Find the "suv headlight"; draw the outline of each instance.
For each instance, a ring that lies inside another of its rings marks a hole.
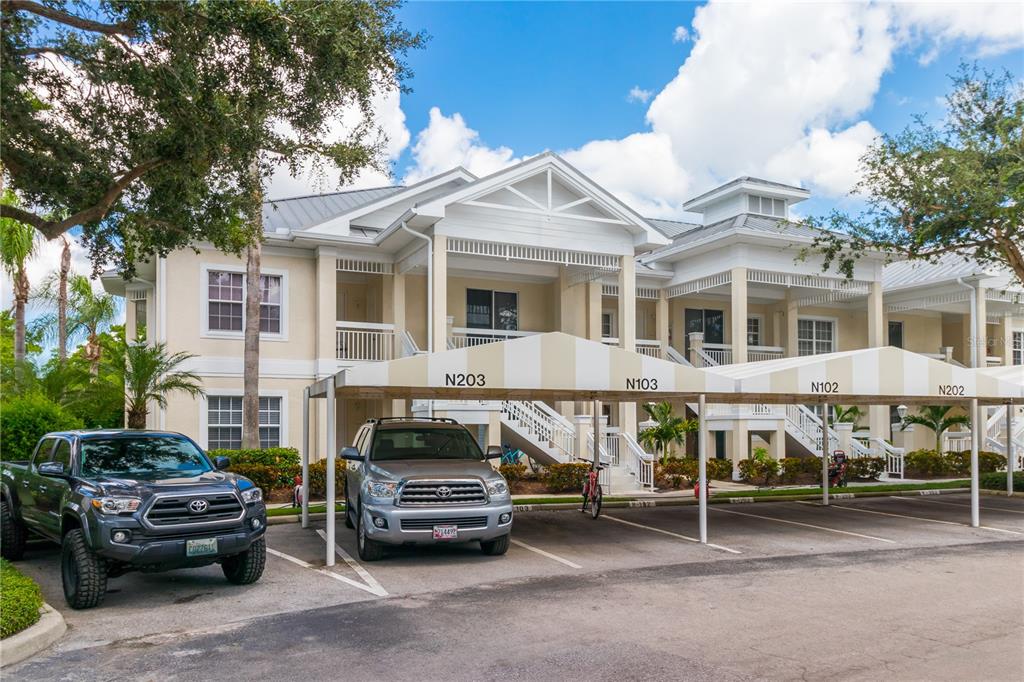
[[[242,498],[245,503],[249,504],[258,502],[262,500],[262,492],[260,488],[256,487],[252,487],[241,491],[240,492]]]
[[[367,491],[369,496],[379,498],[390,498],[394,496],[397,486],[397,482],[391,481],[376,481],[372,480],[367,482]]]
[[[130,497],[110,496],[110,497],[92,498],[92,506],[101,513],[114,515],[118,514],[135,512],[141,505],[141,499],[136,497]]]
[[[487,484],[488,495],[492,497],[500,497],[508,495],[509,491],[506,482],[502,479],[497,481],[489,481]]]

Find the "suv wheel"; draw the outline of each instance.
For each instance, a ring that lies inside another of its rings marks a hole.
[[[382,543],[373,540],[366,535],[363,520],[363,515],[360,510],[356,517],[357,547],[359,558],[365,561],[376,561],[382,559],[384,555],[384,548]]]
[[[510,534],[509,533],[489,541],[481,541],[481,549],[484,554],[490,556],[495,556],[504,555],[508,550],[510,543]]]
[[[252,543],[247,551],[226,558],[221,562],[223,572],[228,581],[237,585],[246,585],[254,583],[259,580],[263,573],[266,561],[266,551],[265,538],[260,538]]]
[[[66,602],[72,609],[83,609],[95,607],[103,600],[106,591],[107,577],[106,562],[87,546],[83,530],[75,528],[66,533],[63,539],[61,560],[63,589]]]
[[[23,557],[26,541],[26,530],[21,521],[14,516],[13,510],[7,501],[3,499],[0,503],[0,554],[3,558],[13,561],[19,560]]]

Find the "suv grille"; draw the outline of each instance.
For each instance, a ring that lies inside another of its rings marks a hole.
[[[431,505],[481,504],[486,503],[486,495],[482,483],[469,481],[413,481],[406,482],[402,487],[399,502],[400,506]],[[449,491],[447,495],[443,494],[445,489]]]
[[[146,520],[154,527],[200,524],[237,520],[243,515],[242,505],[232,492],[206,495],[170,496],[158,498],[145,515]],[[196,513],[190,510],[189,505],[197,500],[205,500],[208,505],[204,512]]]
[[[440,518],[404,519],[400,522],[402,531],[432,530],[435,525],[454,525],[461,529],[467,530],[487,527],[487,516],[480,516],[478,517],[452,518],[438,517]]]

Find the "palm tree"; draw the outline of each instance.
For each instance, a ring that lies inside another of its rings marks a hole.
[[[27,261],[36,253],[37,233],[34,227],[9,218],[1,218],[0,223],[0,261],[4,270],[12,278],[15,322],[15,337],[14,354],[15,362],[20,364],[25,360],[26,346],[25,310],[30,294],[30,288],[26,270]],[[1,201],[6,204],[16,203],[16,197],[9,190],[4,193]]]
[[[116,321],[118,313],[118,303],[116,297],[109,294],[95,292],[88,277],[81,275],[72,275],[69,281],[71,313],[68,320],[67,329],[68,338],[85,337],[85,354],[90,363],[91,375],[97,376],[100,362],[101,348],[98,342],[99,334]]]
[[[852,423],[854,430],[858,430],[860,420],[863,415],[863,411],[857,406],[851,406],[847,408],[837,405],[834,409],[834,414],[830,421],[831,426],[838,423]]]
[[[901,423],[901,429],[909,424],[918,424],[933,430],[936,437],[936,452],[942,453],[942,434],[951,427],[955,425],[964,425],[971,427],[971,418],[966,414],[946,416],[953,406],[940,405],[938,406],[925,406],[919,407],[918,414],[905,416]]]
[[[673,415],[671,403],[667,402],[643,404],[643,408],[655,425],[639,432],[639,440],[644,446],[661,453],[662,457],[662,464],[666,464],[672,443],[683,445],[687,433],[697,429],[696,420],[690,420]]]
[[[50,273],[33,296],[46,305],[47,311],[38,317],[35,322],[36,326],[48,336],[56,336],[58,358],[61,363],[67,361],[68,339],[68,324],[67,317],[69,297],[68,287],[71,263],[70,243],[66,237],[62,237],[63,245],[59,269],[55,272]],[[51,309],[55,304],[56,312]]]
[[[185,352],[179,352],[169,355],[165,343],[159,343],[149,346],[142,343],[127,343],[123,354],[109,360],[114,377],[123,380],[128,428],[145,428],[151,401],[161,407],[166,407],[168,394],[177,391],[183,391],[194,398],[204,394],[199,377],[192,372],[178,370],[179,365],[196,356]]]
[[[259,366],[260,344],[260,305],[262,297],[261,284],[261,243],[257,239],[247,248],[246,290],[244,340],[242,425],[242,435],[241,448],[246,449],[256,449],[260,448],[259,429]]]

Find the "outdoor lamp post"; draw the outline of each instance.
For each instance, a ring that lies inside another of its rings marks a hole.
[[[904,420],[908,412],[908,406],[900,404],[902,405],[897,406],[897,413],[901,421]]]

